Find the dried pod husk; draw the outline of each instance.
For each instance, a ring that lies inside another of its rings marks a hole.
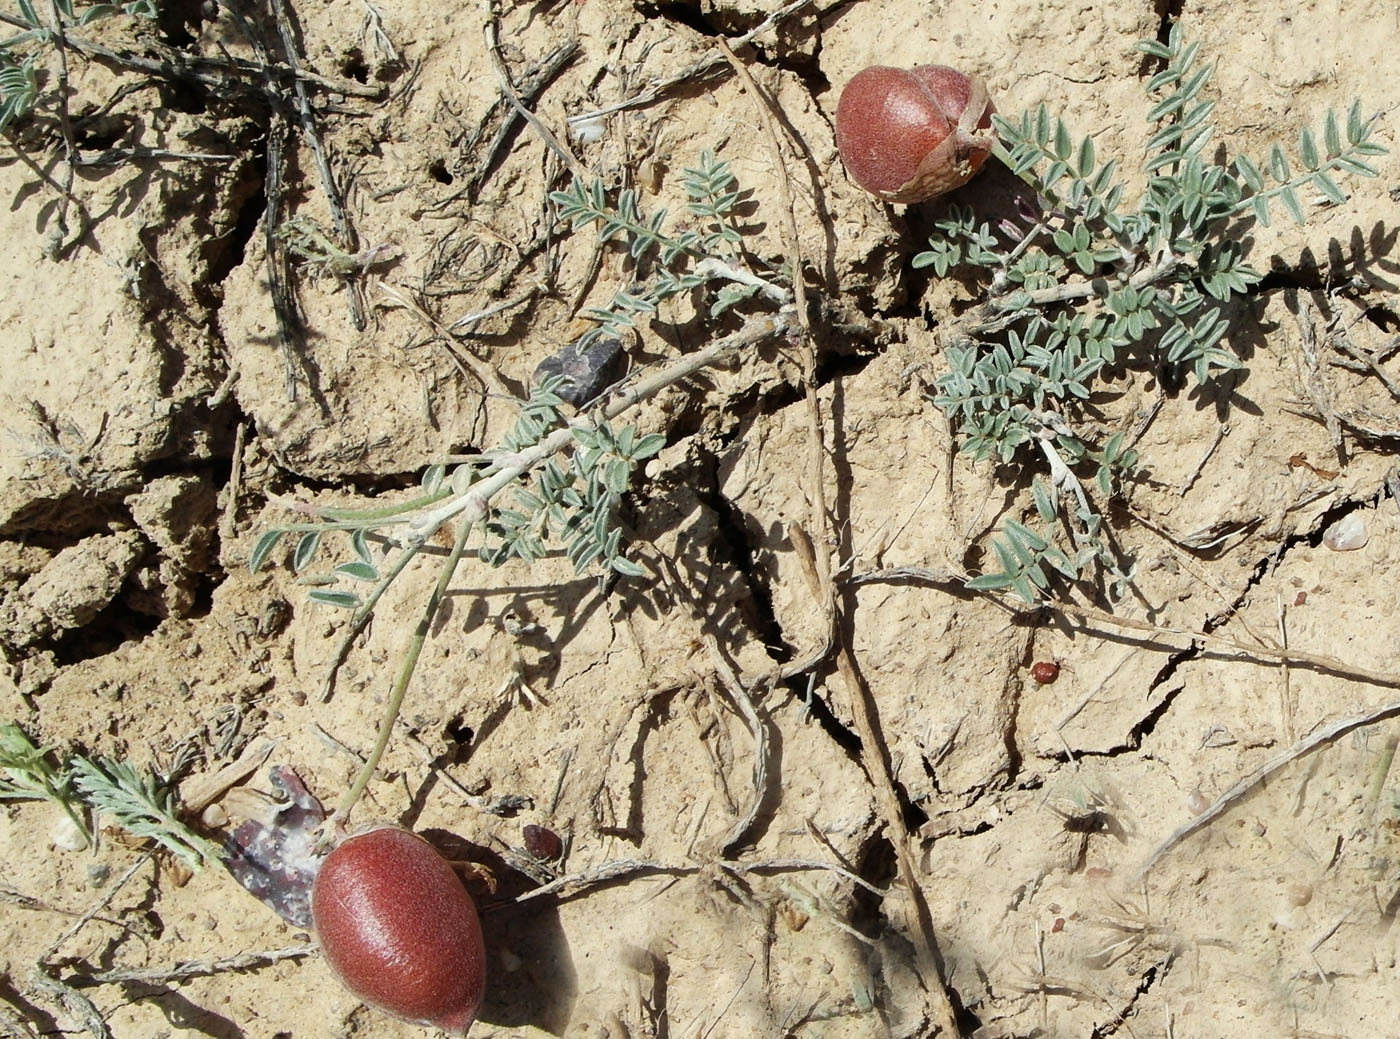
[[[837,145],[847,170],[858,185],[888,202],[919,203],[962,186],[980,170],[994,142],[990,130],[993,107],[982,79],[942,65],[923,65],[908,69],[874,65],[859,72],[846,85],[838,103],[836,125]]]
[[[449,863],[424,839],[399,827],[380,827],[351,836],[331,851],[319,871],[312,892],[312,915],[324,956],[345,987],[366,1003],[403,1020],[437,1027],[454,1036],[464,1036],[482,1003],[485,984],[485,951],[475,904]]]

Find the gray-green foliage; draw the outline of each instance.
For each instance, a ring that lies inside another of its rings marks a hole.
[[[640,402],[748,345],[781,335],[792,326],[792,293],[779,281],[755,273],[744,250],[737,209],[741,197],[728,164],[707,151],[683,179],[691,225],[670,230],[665,210],[647,215],[635,190],[623,189],[614,202],[602,181],[579,182],[550,196],[560,217],[576,231],[591,229],[599,240],[624,245],[631,281],[606,306],[584,312],[597,326],[574,345],[582,353],[598,337],[620,338],[667,299],[690,293],[697,310],[716,316],[748,299],[762,299],[775,314],[746,318],[740,331],[600,392],[590,388],[591,403],[572,413],[566,410],[566,375],[538,378],[515,423],[494,449],[452,466],[434,465],[425,472],[420,493],[406,502],[366,509],[315,508],[313,521],[284,524],[267,531],[258,541],[248,562],[256,571],[286,536],[296,536],[293,564],[317,601],[353,610],[324,687],[328,694],[337,669],[385,593],[435,533],[451,526],[455,539],[406,648],[387,702],[374,749],[333,816],[342,824],[378,765],[435,615],[466,547],[473,546],[482,561],[498,565],[514,558],[535,562],[557,545],[580,573],[595,568],[626,576],[642,576],[643,568],[627,558],[617,511],[637,467],[665,445],[662,433],[644,434],[620,420]],[[349,539],[349,553],[327,573],[309,573],[327,534]],[[381,553],[370,537],[386,543]]]
[[[574,232],[592,226],[600,241],[623,239],[637,267],[634,283],[616,293],[608,307],[584,310],[584,315],[598,324],[583,337],[582,344],[601,336],[618,336],[634,325],[639,317],[651,316],[663,300],[701,288],[709,282],[721,282],[708,309],[712,318],[763,291],[776,301],[783,290],[731,264],[743,244],[735,210],[741,198],[728,163],[705,149],[697,166],[685,169],[682,181],[688,198],[687,210],[702,221],[701,226],[666,234],[667,212],[663,207],[647,218],[640,212],[638,192],[630,187],[619,192],[616,203],[610,203],[605,185],[598,179],[589,184],[576,180],[569,189],[551,193],[561,219],[569,221]]]
[[[258,570],[284,535],[298,535],[292,566],[315,586],[311,599],[367,614],[421,543],[422,517],[442,502],[480,492],[487,499],[476,522],[478,558],[497,566],[515,557],[530,562],[546,556],[552,544],[561,546],[580,574],[596,566],[624,575],[641,576],[641,567],[627,559],[616,513],[637,466],[665,446],[663,434],[641,434],[633,425],[616,423],[599,409],[572,418],[564,412],[563,376],[541,379],[521,406],[515,426],[481,460],[427,469],[421,495],[400,505],[368,510],[322,509],[318,522],[286,524],[268,531],[255,546],[249,565]],[[580,349],[597,337],[620,335],[670,297],[697,290],[707,293],[707,312],[714,316],[757,294],[782,304],[791,298],[784,287],[751,273],[741,262],[742,238],[735,213],[740,197],[729,164],[706,150],[683,178],[689,213],[699,226],[668,230],[667,210],[644,214],[636,190],[623,189],[614,202],[602,181],[575,181],[569,189],[552,193],[560,218],[577,231],[591,228],[601,242],[620,241],[633,265],[633,281],[604,307],[583,311],[596,325],[575,344]],[[308,573],[328,532],[349,533],[351,554],[326,573]],[[405,547],[386,565],[376,559],[366,538],[375,531],[399,536]],[[557,436],[559,449],[534,453]]]
[[[631,424],[617,429],[603,421],[593,427],[571,426],[572,449],[566,459],[549,458],[512,488],[514,504],[497,508],[488,522],[480,557],[496,566],[516,556],[530,563],[545,556],[550,539],[561,541],[577,573],[598,564],[626,576],[640,576],[645,572],[622,554],[622,528],[616,524],[616,510],[637,464],[656,454],[666,443],[662,434],[639,435]],[[503,446],[515,451],[538,442],[546,433],[566,424],[560,409],[564,402],[556,392],[566,377],[556,376],[539,383]]]
[[[1166,42],[1141,41],[1138,49],[1165,64],[1146,84],[1151,97],[1144,164],[1148,182],[1134,208],[1127,205],[1115,158],[1100,162],[1092,136],[1078,137],[1043,105],[1015,120],[994,116],[1002,160],[1037,191],[1042,206],[1022,223],[988,224],[964,207],[952,207],[913,264],[943,274],[956,267],[979,268],[989,276],[990,314],[948,347],[949,370],[936,381],[935,403],[951,417],[970,456],[1005,463],[1036,448],[1050,467],[1051,487],[1038,482],[1032,490],[1041,531],[1010,522],[992,546],[999,566],[972,581],[977,588],[1012,588],[1029,601],[1046,590],[1054,573],[1076,581],[1096,559],[1121,591],[1132,574],[1105,538],[1100,513],[1075,474],[1087,471],[1104,499],[1139,465],[1121,430],[1093,443],[1082,431],[1083,406],[1104,376],[1130,365],[1204,382],[1241,365],[1225,344],[1230,300],[1261,280],[1258,272],[1246,264],[1240,224],[1251,217],[1267,225],[1276,202],[1299,223],[1306,217],[1300,191],[1314,191],[1332,204],[1346,201],[1335,174],[1375,175],[1365,159],[1383,152],[1358,101],[1343,118],[1329,111],[1320,140],[1309,130],[1300,131],[1292,158],[1277,144],[1263,162],[1239,155],[1222,164],[1207,153],[1216,101],[1202,97],[1213,68],[1198,63],[1198,44],[1185,42],[1177,25]],[[1057,548],[1060,501],[1065,501],[1071,545]]]
[[[0,800],[43,799],[60,806],[84,837],[90,841],[93,832],[84,815],[84,805],[136,837],[156,841],[194,868],[219,860],[219,849],[180,821],[174,791],[153,773],[143,772],[126,762],[102,757],[94,761],[76,754],[52,763],[53,748],[39,748],[15,723],[0,724]]]
[[[81,813],[81,807],[76,801],[70,773],[50,763],[51,748],[41,748],[34,744],[17,724],[7,723],[0,726],[0,800],[47,800],[61,808],[85,838],[90,839],[90,830]]]
[[[44,46],[53,44],[55,34],[53,23],[46,10],[42,17],[32,0],[18,0],[15,20],[25,26],[20,32],[0,41],[0,132],[9,127],[11,123],[31,112],[41,95],[36,66]],[[96,20],[119,13],[150,18],[158,16],[158,6],[155,0],[127,0],[121,4],[98,3],[75,7],[74,0],[55,0],[58,14],[64,26],[85,26]]]
[[[371,609],[422,542],[410,529],[406,546],[386,567],[376,556],[368,539],[373,532],[401,530],[427,509],[456,495],[464,495],[523,451],[538,446],[552,434],[567,430],[570,448],[561,456],[544,457],[509,480],[510,503],[493,505],[480,519],[477,552],[482,561],[498,566],[515,557],[530,563],[547,555],[551,541],[561,544],[580,574],[597,564],[622,575],[637,576],[643,571],[625,556],[616,512],[636,466],[659,451],[666,439],[660,434],[640,435],[633,425],[617,426],[603,419],[590,423],[571,423],[561,410],[566,404],[557,392],[567,378],[557,375],[541,381],[523,403],[516,424],[481,462],[430,466],[423,474],[420,494],[399,505],[375,509],[321,509],[322,521],[275,527],[262,536],[249,560],[251,569],[259,569],[284,535],[298,534],[292,561],[294,570],[314,586],[308,596],[315,601],[352,610]],[[334,565],[329,573],[310,574],[328,532],[347,533],[350,555]]]
[[[84,799],[100,817],[105,815],[136,838],[152,840],[173,853],[192,868],[219,861],[220,855],[217,846],[189,829],[179,818],[174,791],[151,773],[140,771],[128,763],[108,758],[98,758],[95,762],[77,754],[71,761],[73,781]]]

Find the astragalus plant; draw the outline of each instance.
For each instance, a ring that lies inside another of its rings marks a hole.
[[[1290,152],[1278,144],[1259,162],[1241,154],[1221,162],[1212,147],[1215,100],[1203,96],[1213,68],[1198,63],[1199,44],[1185,42],[1177,25],[1166,42],[1140,41],[1138,48],[1162,64],[1145,86],[1154,103],[1147,114],[1143,167],[1146,188],[1128,205],[1116,158],[1100,162],[1092,135],[1078,136],[1044,106],[1013,119],[994,116],[998,158],[1033,188],[1038,198],[1013,220],[987,221],[965,207],[951,207],[914,263],[942,275],[957,266],[983,280],[987,300],[948,335],[947,371],[937,378],[933,401],[952,419],[962,450],[975,459],[1007,463],[1031,453],[1042,471],[1031,484],[1036,526],[1008,520],[992,545],[996,565],[971,580],[972,588],[1013,590],[1028,601],[1044,596],[1056,580],[1071,582],[1108,575],[1120,595],[1132,577],[1131,563],[1116,552],[1103,527],[1104,503],[1139,465],[1125,429],[1090,438],[1085,404],[1108,375],[1130,368],[1154,371],[1168,384],[1207,383],[1241,365],[1227,345],[1232,300],[1260,282],[1260,273],[1246,263],[1244,232],[1251,220],[1267,225],[1280,208],[1301,224],[1314,195],[1332,205],[1346,202],[1339,175],[1376,175],[1366,160],[1384,152],[1359,101],[1343,116],[1328,112],[1320,138],[1304,128]]]
[[[336,661],[338,665],[386,592],[439,531],[450,530],[453,543],[400,664],[374,750],[336,812],[342,822],[377,766],[433,619],[461,559],[470,549],[483,564],[499,565],[516,558],[531,562],[559,548],[578,570],[641,578],[646,572],[628,556],[617,511],[637,466],[665,446],[664,433],[642,431],[624,419],[637,405],[700,370],[784,332],[793,325],[792,294],[777,273],[757,270],[745,249],[736,212],[740,196],[728,164],[707,151],[683,177],[689,212],[687,226],[672,231],[666,210],[643,214],[636,190],[624,189],[614,196],[602,181],[577,182],[551,196],[560,218],[576,232],[591,230],[601,242],[618,241],[629,255],[634,278],[605,305],[584,312],[596,326],[568,348],[578,360],[655,312],[665,299],[694,293],[710,318],[754,297],[758,301],[737,332],[669,363],[632,372],[611,385],[578,393],[577,381],[559,372],[536,380],[514,426],[494,449],[465,462],[429,466],[418,494],[402,502],[369,508],[306,507],[312,518],[274,526],[259,539],[249,560],[256,571],[286,537],[294,538],[291,565],[310,584],[309,599],[352,612]],[[333,539],[337,551],[328,567],[317,567],[325,545]],[[587,372],[588,364],[564,364],[560,369]]]

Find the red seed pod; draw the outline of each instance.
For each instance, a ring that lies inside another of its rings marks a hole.
[[[1057,663],[1049,661],[1042,661],[1034,663],[1030,670],[1032,678],[1039,684],[1045,685],[1053,683],[1059,677],[1060,667]]]
[[[455,1036],[465,1035],[481,1004],[485,985],[485,952],[476,907],[451,866],[422,838],[398,827],[381,827],[352,836],[335,848],[321,866],[312,890],[312,915],[325,958],[344,985],[366,1003],[392,1015],[419,1024],[435,1026]]]
[[[981,78],[940,65],[922,65],[909,70],[877,65],[860,71],[846,84],[838,103],[835,134],[841,157],[854,182],[888,202],[911,203],[924,201],[960,187],[975,175],[990,152],[992,137],[988,131],[994,109]]]

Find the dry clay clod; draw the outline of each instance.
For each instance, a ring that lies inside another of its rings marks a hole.
[[[941,65],[920,65],[909,70],[877,65],[862,70],[846,84],[837,106],[836,133],[838,148],[848,172],[858,185],[888,202],[909,203],[922,202],[960,187],[976,174],[988,155],[993,141],[989,130],[994,109],[981,78]]]
[[[435,1026],[454,1036],[465,1035],[481,1004],[485,986],[485,951],[475,904],[451,867],[426,840],[404,829],[386,826],[355,834],[333,849],[320,869],[312,893],[312,914],[323,954],[344,985],[363,1001],[391,1015],[416,1023]]]

